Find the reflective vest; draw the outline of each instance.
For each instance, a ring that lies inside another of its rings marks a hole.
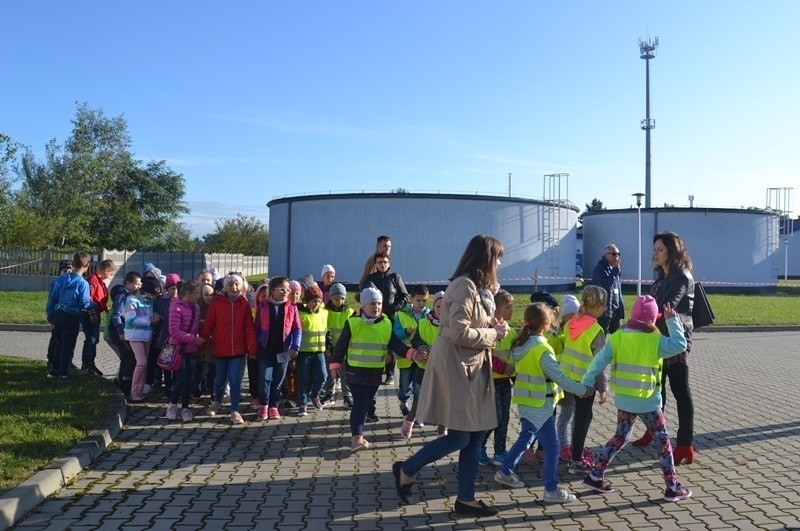
[[[395,314],[394,319],[399,319],[401,325],[404,329],[409,328],[418,328],[418,321],[411,314],[404,310],[401,310]],[[403,369],[411,367],[413,361],[405,358],[397,358],[396,364],[398,369]],[[412,335],[411,333],[403,342],[410,347]]]
[[[609,340],[612,350],[612,359],[610,373],[610,386],[616,394],[644,398],[650,397],[660,385],[660,377],[662,361],[658,354],[661,335],[657,331],[650,333],[624,332],[620,330],[611,335]]]
[[[378,322],[367,324],[359,315],[348,319],[351,335],[349,347],[347,353],[347,364],[352,367],[382,369],[384,365],[384,360],[392,334],[392,320],[386,316]]]
[[[325,339],[327,328],[328,314],[327,310],[321,309],[315,313],[300,311],[299,314],[302,333],[301,342],[299,352],[305,352],[317,353],[326,351]]]
[[[553,349],[555,356],[557,362],[560,362],[563,353],[564,347],[564,332],[563,328],[557,331],[548,330],[544,332],[543,335],[549,344]]]
[[[506,363],[511,362],[511,353],[512,355],[511,346],[513,341],[517,336],[516,329],[510,328],[508,333],[498,344],[494,349],[491,355],[500,359]],[[501,373],[497,373],[493,371],[492,375],[494,379],[498,379],[509,378],[509,376]]]
[[[334,311],[328,310],[327,324],[327,328],[330,334],[332,344],[335,346],[341,334],[344,324],[348,318],[352,316],[354,312],[351,308],[346,308],[341,311]]]
[[[424,318],[418,322],[418,331],[420,338],[428,347],[429,355],[439,333],[439,327],[434,325],[428,318]],[[422,369],[425,369],[428,363],[418,360],[414,362]]]
[[[597,335],[602,332],[602,327],[596,322],[581,333],[576,339],[572,339],[565,325],[563,340],[563,351],[560,362],[560,367],[563,373],[571,379],[580,383],[593,358],[591,347],[592,342]]]
[[[516,363],[516,378],[512,403],[533,407],[543,407],[548,397],[553,397],[553,404],[557,403],[564,395],[559,386],[545,375],[541,367],[541,360],[545,355],[556,361],[553,350],[548,343],[541,343],[530,349],[520,361]]]

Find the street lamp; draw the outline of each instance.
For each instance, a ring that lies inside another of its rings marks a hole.
[[[637,240],[638,244],[637,259],[638,270],[637,297],[641,296],[642,276],[642,267],[641,265],[642,261],[641,238],[641,212],[642,198],[647,195],[643,193],[635,193],[631,195],[636,198],[636,202],[638,214],[638,236]]]

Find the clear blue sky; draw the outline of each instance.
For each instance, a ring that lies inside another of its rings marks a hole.
[[[581,208],[595,196],[610,208],[630,206],[632,193],[644,190],[644,61],[639,58],[638,37],[659,36],[660,45],[651,66],[653,134],[653,205],[687,205],[690,192],[696,205],[722,207],[765,206],[766,187],[794,186],[800,195],[798,134],[800,98],[797,40],[800,2],[778,1],[651,2],[417,1],[326,2],[152,2],[5,2],[0,20],[0,44],[3,50],[0,131],[40,152],[49,138],[66,139],[77,101],[127,119],[137,158],[163,160],[186,177],[186,201],[193,213],[185,220],[198,235],[213,230],[213,219],[232,217],[238,212],[268,220],[267,201],[278,196],[334,191],[387,191],[401,186],[412,191],[508,193],[508,172],[513,174],[513,195],[541,198],[544,173],[571,173],[569,198]]]

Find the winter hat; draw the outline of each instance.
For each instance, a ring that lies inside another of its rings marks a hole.
[[[347,293],[344,285],[340,283],[335,283],[330,286],[329,292],[329,298],[338,297],[346,297]]]
[[[59,263],[59,273],[72,269],[72,262],[69,260],[61,260]]]
[[[299,279],[299,283],[303,286],[303,288],[307,290],[312,288],[312,287],[317,285],[317,284],[314,280],[312,274],[308,274]]]
[[[214,281],[214,290],[215,292],[219,292],[223,290],[224,288],[224,280],[223,278],[219,278]]]
[[[570,294],[563,295],[561,310],[561,315],[569,315],[574,314],[578,312],[580,308],[580,303],[575,296]]]
[[[171,273],[165,276],[164,288],[167,289],[174,285],[178,284],[181,280],[180,276],[176,273]]]
[[[382,294],[377,288],[373,287],[368,287],[361,291],[360,296],[360,305],[362,308],[368,304],[374,302],[382,302]]]
[[[142,284],[139,292],[154,295],[160,295],[162,291],[161,286],[159,282],[156,278],[150,277],[146,277],[142,279]]]
[[[321,279],[326,273],[331,272],[335,274],[335,270],[333,266],[329,264],[325,264],[322,268],[320,276]]]
[[[655,299],[649,295],[645,295],[637,298],[634,304],[631,316],[631,320],[646,324],[653,325],[659,316],[658,307]]]
[[[290,293],[299,292],[300,292],[302,288],[301,284],[297,281],[293,280],[289,282],[289,287]]]
[[[308,303],[316,299],[322,300],[322,294],[317,290],[309,289],[304,292],[303,299],[304,303]]]
[[[445,293],[444,291],[438,291],[434,296],[433,304],[435,305],[436,302],[444,297]]]
[[[545,291],[531,293],[530,301],[531,299],[531,303],[540,302],[545,304],[552,309],[553,308],[559,307],[559,303],[552,295]]]

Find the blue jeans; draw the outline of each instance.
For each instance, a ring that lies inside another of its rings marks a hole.
[[[399,401],[403,404],[407,405],[408,400],[413,396],[416,398],[419,392],[419,389],[415,382],[415,373],[418,369],[417,364],[413,364],[409,367],[399,369],[399,383],[397,395]]]
[[[457,450],[459,451],[458,470],[458,500],[464,502],[474,501],[475,485],[482,440],[485,431],[468,432],[449,429],[447,436],[437,438],[426,444],[411,457],[402,464],[402,471],[409,476],[414,476],[425,466],[442,458]]]
[[[100,314],[97,314],[98,318],[97,322],[92,323],[88,312],[81,312],[80,319],[81,326],[83,330],[85,338],[82,350],[82,366],[87,367],[94,365],[97,352],[97,347],[100,337]]]
[[[288,366],[288,361],[281,363],[260,359],[258,361],[258,369],[260,389],[259,390],[259,399],[262,406],[273,407],[277,407],[281,398],[281,394],[280,390],[287,372]]]
[[[358,384],[350,384],[349,388],[352,394],[353,405],[350,411],[350,417],[351,435],[356,436],[363,435],[364,425],[369,411],[377,394],[378,386],[370,386]]]
[[[545,491],[552,492],[558,487],[557,464],[559,453],[558,440],[556,434],[554,418],[551,416],[538,431],[530,421],[524,418],[520,418],[521,430],[517,440],[508,452],[500,468],[504,474],[510,474],[524,453],[537,438],[544,451],[543,480]]]
[[[511,379],[494,379],[495,389],[495,401],[498,425],[495,429],[486,431],[482,444],[485,449],[491,434],[494,431],[494,455],[501,455],[506,452],[507,444],[507,435],[510,418],[510,414],[512,391]]]
[[[214,400],[220,404],[225,392],[226,381],[230,383],[230,392],[231,412],[237,412],[239,408],[241,389],[241,377],[243,364],[245,363],[245,356],[229,358],[215,358],[215,380],[214,384],[215,390]]]
[[[307,353],[301,352],[297,358],[298,398],[297,402],[299,407],[306,405],[309,397],[318,398],[326,379],[327,375],[324,353]]]
[[[195,356],[182,356],[181,364],[178,370],[173,373],[173,386],[171,396],[171,403],[176,405],[179,398],[181,399],[182,408],[188,409],[193,387],[193,381],[195,369]]]

